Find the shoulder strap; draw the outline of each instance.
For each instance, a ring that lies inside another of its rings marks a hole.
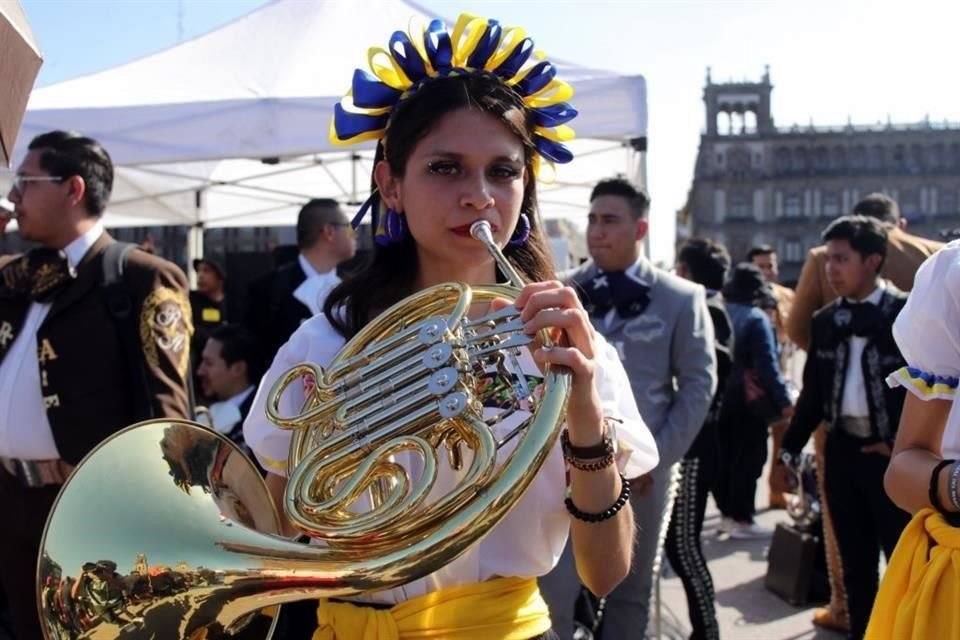
[[[133,389],[134,416],[137,421],[154,417],[149,384],[146,373],[142,347],[140,343],[138,318],[134,312],[134,302],[132,293],[125,279],[125,273],[129,254],[138,245],[124,242],[113,242],[104,249],[102,267],[103,271],[101,285],[106,304],[118,332]]]
[[[124,275],[128,254],[138,246],[136,244],[123,242],[114,242],[106,247],[103,257],[103,273],[102,284],[108,307],[111,314],[115,319],[124,320],[128,318],[132,311],[132,297],[124,279]]]

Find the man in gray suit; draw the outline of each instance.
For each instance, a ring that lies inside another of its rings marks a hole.
[[[592,192],[586,242],[593,260],[564,278],[577,289],[594,326],[617,349],[629,377],[640,413],[655,437],[660,454],[660,465],[648,474],[631,480],[633,509],[638,529],[631,573],[607,599],[602,636],[613,639],[641,638],[647,625],[654,561],[662,544],[672,465],[681,460],[702,426],[717,384],[713,329],[703,287],[654,267],[641,253],[640,244],[648,232],[648,198],[622,179],[599,182]],[[551,608],[555,631],[564,639],[570,637],[574,604],[579,585],[569,551],[551,574],[541,579],[541,588]]]

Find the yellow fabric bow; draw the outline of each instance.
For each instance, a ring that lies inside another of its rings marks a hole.
[[[540,594],[535,578],[498,578],[493,580],[440,590],[404,602],[387,609],[378,609],[341,602],[321,601],[317,613],[319,625],[311,640],[418,640],[447,638],[461,640],[525,640],[547,632],[551,627],[547,605]]]
[[[960,541],[960,530],[947,523],[941,514],[929,508],[918,512],[904,530],[888,566],[875,601],[865,640],[925,640],[943,638],[960,638]]]

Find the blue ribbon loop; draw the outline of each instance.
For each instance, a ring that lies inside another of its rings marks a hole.
[[[548,61],[544,60],[535,65],[525,77],[516,86],[517,90],[523,95],[530,95],[543,89],[553,80],[556,75],[556,67]]]
[[[436,71],[452,67],[453,49],[450,35],[447,31],[442,21],[438,20],[432,20],[428,26],[425,35],[425,46],[427,54],[431,64]]]
[[[474,69],[483,69],[489,59],[495,52],[500,43],[502,28],[495,20],[490,20],[483,35],[478,42],[474,50],[467,59],[467,66]]]
[[[395,31],[389,42],[390,55],[396,61],[407,76],[414,83],[418,82],[427,75],[427,71],[419,52],[404,32],[400,31]],[[399,44],[402,51],[398,51],[397,44]]]
[[[394,105],[401,94],[401,92],[383,83],[375,76],[361,69],[355,69],[352,85],[353,102],[355,106],[367,109],[376,109]]]
[[[531,110],[532,118],[535,124],[538,126],[550,128],[565,124],[578,116],[578,111],[568,103],[561,103],[556,105],[552,105]]]
[[[563,145],[538,135],[535,139],[535,145],[538,152],[544,157],[558,164],[564,164],[570,162],[573,158],[573,154]]]
[[[499,76],[505,78],[511,78],[515,76],[530,57],[534,50],[534,43],[532,39],[528,37],[522,40],[518,43],[507,57],[494,71]]]
[[[346,140],[367,132],[382,129],[386,126],[390,114],[372,115],[347,112],[339,103],[334,106],[334,119],[335,127],[338,137],[342,140]]]

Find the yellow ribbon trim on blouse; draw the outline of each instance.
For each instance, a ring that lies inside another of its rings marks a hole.
[[[960,530],[947,523],[941,514],[929,508],[918,512],[904,530],[888,566],[875,601],[865,640],[926,640],[944,638],[960,638]]]
[[[341,602],[320,601],[317,614],[319,625],[312,640],[414,640],[452,638],[459,640],[528,640],[550,630],[551,624],[547,605],[540,594],[535,578],[499,578],[482,582],[440,590],[404,602],[387,609],[378,609]]]

